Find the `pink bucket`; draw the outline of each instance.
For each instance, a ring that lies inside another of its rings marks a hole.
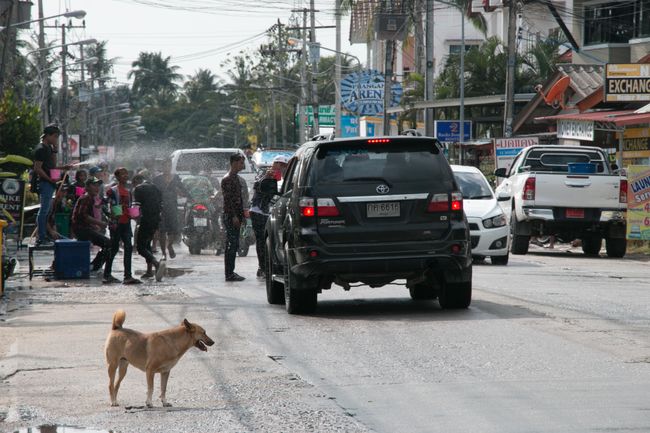
[[[78,196],[78,197],[83,195],[85,191],[86,190],[82,187],[76,186],[75,189],[75,195]]]
[[[60,179],[61,175],[61,170],[57,169],[50,169],[50,177],[54,180],[56,181]]]
[[[129,207],[128,209],[128,213],[131,218],[138,218],[140,215],[140,208],[136,206],[132,207]]]

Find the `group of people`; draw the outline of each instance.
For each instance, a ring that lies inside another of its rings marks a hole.
[[[94,167],[89,170],[76,170],[75,181],[64,188],[52,173],[56,170],[70,170],[72,166],[56,164],[59,132],[57,125],[48,125],[44,129],[41,141],[34,153],[33,187],[40,194],[40,207],[37,219],[37,245],[48,245],[58,237],[53,219],[57,204],[61,199],[73,207],[69,234],[79,240],[89,241],[101,249],[91,263],[92,270],[98,272],[103,268],[103,282],[108,284],[120,281],[112,275],[113,260],[122,245],[124,254],[124,284],[138,284],[142,281],[134,277],[132,271],[133,236],[132,220],[137,220],[135,248],[146,261],[148,270],[141,277],[161,280],[166,272],[166,257],[175,258],[173,243],[180,230],[177,214],[178,195],[189,196],[178,175],[171,172],[171,161],[165,161],[162,174],[154,177],[146,168],[132,177],[125,167],[116,168],[112,182],[107,177],[107,167]],[[259,186],[264,178],[281,179],[287,166],[287,159],[283,156],[276,157],[271,168],[257,177],[253,197],[249,203],[245,182],[238,174],[244,167],[244,155],[237,153],[230,156],[230,170],[221,181],[223,204],[222,221],[226,231],[225,252],[225,281],[236,282],[246,279],[235,272],[235,262],[239,244],[241,226],[250,217],[256,237],[259,266],[256,277],[265,277],[264,229],[272,196],[263,193]],[[163,258],[157,259],[154,254],[153,241],[157,235]]]

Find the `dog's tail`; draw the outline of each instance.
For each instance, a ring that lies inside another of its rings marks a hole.
[[[124,310],[120,309],[114,313],[112,324],[112,330],[121,329],[126,317],[126,314]]]

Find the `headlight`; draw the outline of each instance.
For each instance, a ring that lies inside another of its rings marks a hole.
[[[491,218],[485,219],[482,222],[484,227],[486,228],[490,228],[501,227],[506,225],[506,219],[504,214],[501,214]]]

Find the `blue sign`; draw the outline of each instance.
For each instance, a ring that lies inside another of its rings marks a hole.
[[[345,115],[341,115],[341,137],[345,138],[348,137],[359,137],[359,118],[355,116]]]
[[[381,114],[384,110],[384,84],[385,78],[383,74],[376,70],[367,70],[350,74],[341,81],[341,102],[344,108],[353,113],[363,116]],[[390,106],[398,106],[402,96],[403,90],[400,83],[392,83],[391,88],[391,99]]]
[[[435,129],[434,134],[437,139],[442,142],[460,142],[460,121],[451,121],[437,120],[435,123]],[[467,141],[471,139],[471,131],[472,121],[464,121],[463,141]]]

